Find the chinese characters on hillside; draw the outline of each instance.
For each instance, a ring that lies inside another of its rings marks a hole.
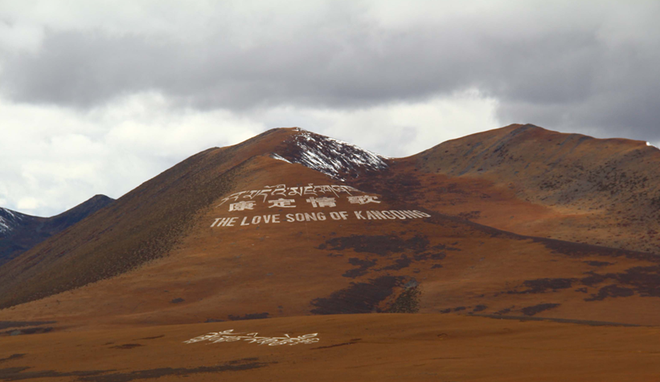
[[[337,211],[341,203],[345,206],[357,206],[377,207],[381,202],[376,195],[369,195],[353,187],[345,185],[318,185],[310,184],[306,186],[288,187],[284,184],[272,186],[266,186],[261,189],[236,192],[222,199],[216,207],[224,209],[230,213],[239,212],[250,212],[261,206],[268,211],[276,211],[281,213],[270,213],[247,216],[230,216],[215,219],[210,227],[226,227],[300,222],[313,222],[331,220],[347,220],[352,219],[363,220],[413,219],[429,217],[431,215],[415,210],[383,210],[343,211]],[[295,212],[300,207],[307,210],[311,208],[313,212]],[[292,213],[281,212],[288,210]]]
[[[352,197],[354,193],[364,193],[353,187],[345,185],[317,185],[309,184],[305,186],[288,187],[284,184],[280,184],[273,186],[266,186],[258,190],[251,190],[236,192],[223,199],[218,206],[224,205],[229,202],[229,211],[242,211],[246,209],[253,209],[258,201],[272,203],[270,207],[291,208],[293,203],[295,203],[295,197],[304,197],[308,196],[315,201],[319,199],[328,202],[343,195],[347,195]],[[364,204],[355,199],[352,203],[357,203]]]
[[[237,192],[230,195],[222,200],[218,206],[228,205],[228,212],[254,210],[258,203],[266,203],[269,209],[274,208],[296,208],[301,201],[310,205],[314,208],[337,207],[338,200],[345,197],[349,204],[363,205],[372,203],[377,204],[381,203],[375,195],[353,195],[357,193],[364,194],[363,192],[350,186],[342,185],[316,185],[310,184],[306,186],[294,187],[288,187],[284,184],[280,184],[273,186],[266,186],[262,189]]]

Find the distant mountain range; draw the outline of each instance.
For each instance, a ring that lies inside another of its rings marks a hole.
[[[408,158],[386,158],[341,141],[297,128],[273,129],[234,146],[208,149],[183,161],[106,206],[0,266],[0,308],[0,320],[32,319],[41,321],[167,324],[272,317],[381,312],[453,313],[505,317],[526,316],[655,325],[660,324],[660,225],[660,151],[643,142],[620,139],[598,139],[576,134],[562,134],[531,125],[512,125],[443,143]],[[2,214],[6,227],[19,227],[16,212]]]
[[[48,218],[32,216],[0,207],[0,265],[5,263],[48,238],[62,231],[75,224],[102,208],[112,203],[115,200],[103,195],[97,195],[77,206],[58,215]]]

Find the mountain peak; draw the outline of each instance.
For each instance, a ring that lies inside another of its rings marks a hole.
[[[0,266],[8,261],[35,246],[44,240],[66,229],[113,202],[115,200],[103,195],[96,195],[83,203],[55,216],[48,218],[28,215],[0,207]]]
[[[13,230],[17,224],[22,218],[21,214],[15,212],[4,208],[0,207],[0,235],[5,234]]]
[[[343,181],[352,178],[356,178],[365,173],[381,171],[389,167],[384,157],[346,142],[315,133],[299,128],[293,128],[293,133],[285,140],[284,144],[278,147],[270,156],[276,159],[284,160],[290,163],[297,163],[325,174],[335,179]]]

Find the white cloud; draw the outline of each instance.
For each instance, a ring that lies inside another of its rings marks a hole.
[[[473,91],[457,94],[453,97],[434,98],[412,103],[398,103],[348,111],[344,110],[291,107],[282,107],[237,113],[226,110],[199,111],[176,107],[163,95],[151,92],[128,96],[108,105],[85,112],[53,107],[32,106],[0,101],[0,118],[3,122],[0,144],[0,177],[7,186],[0,187],[0,198],[6,200],[4,207],[42,216],[54,215],[78,204],[97,193],[117,198],[145,181],[197,152],[216,146],[221,147],[241,142],[269,128],[296,126],[351,142],[383,155],[406,156],[428,148],[445,140],[499,126],[494,118],[495,101]]]
[[[353,143],[382,155],[397,157],[412,155],[447,140],[489,129],[501,127],[495,116],[497,105],[496,99],[487,97],[474,89],[449,96],[432,98],[415,102],[399,102],[352,110],[288,107],[277,107],[255,114],[255,118],[263,120],[270,126],[290,126],[294,124],[299,127]]]
[[[213,146],[224,146],[237,143],[263,131],[265,126],[225,111],[200,112],[170,108],[170,104],[159,94],[147,93],[126,97],[113,104],[87,112],[80,112],[59,108],[14,104],[5,100],[0,101],[0,118],[3,122],[0,134],[0,175],[3,185],[0,189],[0,199],[4,200],[3,207],[43,216],[54,215],[74,206],[99,193],[117,198],[152,177],[191,155]]]
[[[42,203],[39,199],[31,197],[22,197],[24,198],[20,198],[17,204],[17,208],[21,211],[27,211],[36,209],[41,206]]]
[[[22,52],[36,53],[40,45],[43,38],[43,29],[37,26],[23,23],[6,24],[0,21],[0,50],[8,51],[9,53]]]

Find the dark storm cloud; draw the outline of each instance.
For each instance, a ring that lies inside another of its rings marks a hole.
[[[7,61],[4,71],[5,88],[13,98],[21,101],[63,104],[69,106],[88,107],[124,94],[145,90],[159,90],[199,107],[211,108],[215,107],[244,108],[262,104],[271,105],[290,103],[355,107],[396,99],[406,99],[428,95],[441,89],[450,89],[460,85],[454,76],[428,78],[430,66],[437,67],[442,55],[429,46],[422,52],[416,52],[409,39],[392,41],[385,52],[378,54],[364,37],[358,35],[346,40],[350,47],[342,47],[339,43],[314,36],[303,36],[293,41],[277,41],[268,45],[244,49],[225,43],[222,36],[216,36],[203,44],[191,45],[181,43],[155,44],[138,37],[113,38],[99,33],[89,34],[67,32],[48,34],[38,55],[25,54]],[[414,41],[415,45],[430,45],[430,41]]]
[[[301,25],[289,35],[277,39],[278,30],[272,29],[270,38],[254,37],[243,45],[230,37],[231,30],[220,28],[204,38],[195,40],[157,39],[136,35],[118,35],[95,31],[46,31],[40,50],[34,52],[6,55],[2,63],[2,91],[17,101],[89,108],[135,92],[157,90],[184,106],[203,109],[226,108],[235,110],[282,105],[300,105],[325,108],[356,108],[398,101],[411,101],[476,88],[499,101],[498,114],[502,123],[527,122],[559,130],[575,131],[591,129],[605,135],[660,141],[660,108],[655,106],[660,95],[660,57],[659,2],[640,2],[630,5],[623,2],[577,2],[554,7],[517,9],[522,3],[502,3],[502,8],[492,12],[463,13],[434,21],[410,22],[402,26],[382,23],[365,8],[358,8],[364,15],[345,16],[340,10]]]

